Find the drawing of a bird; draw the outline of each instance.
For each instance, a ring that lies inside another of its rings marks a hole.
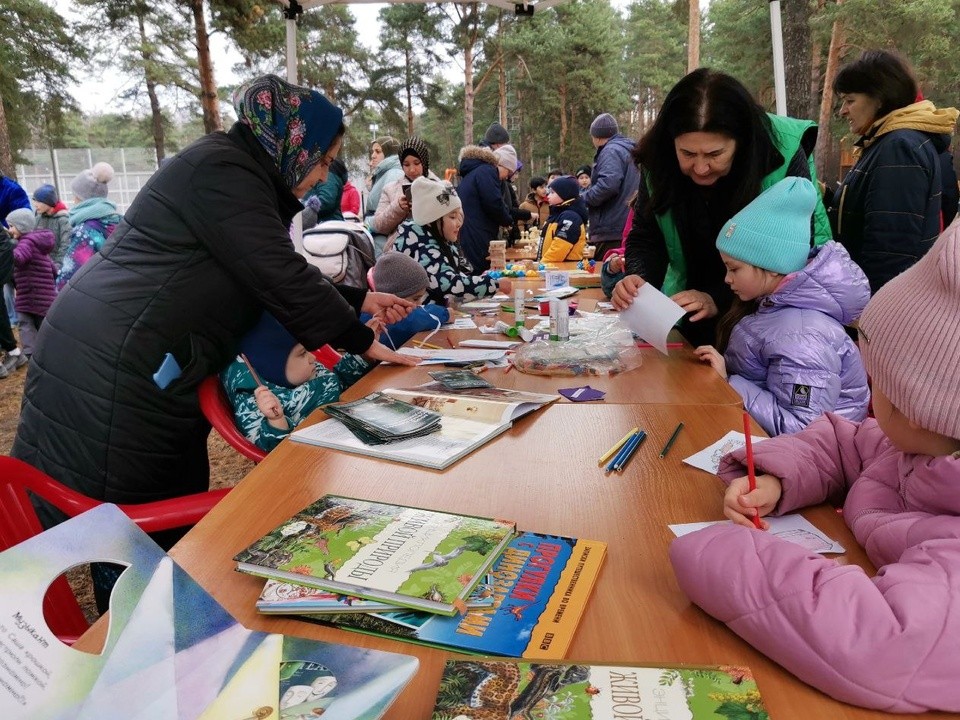
[[[452,560],[461,554],[466,550],[465,546],[458,546],[451,551],[445,554],[441,554],[435,552],[431,554],[431,561],[409,569],[412,572],[446,566]]]

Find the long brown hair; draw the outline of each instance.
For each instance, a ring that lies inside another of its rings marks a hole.
[[[734,297],[733,302],[728,310],[720,319],[717,324],[716,333],[716,348],[721,354],[725,353],[733,329],[740,320],[747,316],[755,313],[759,309],[759,304],[758,300],[743,301],[738,298]]]

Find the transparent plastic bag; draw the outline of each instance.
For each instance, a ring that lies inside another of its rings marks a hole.
[[[537,340],[518,347],[511,360],[518,371],[530,374],[560,376],[591,376],[616,374],[634,369],[642,364],[642,356],[629,329],[618,321],[585,326],[569,340],[561,341]]]

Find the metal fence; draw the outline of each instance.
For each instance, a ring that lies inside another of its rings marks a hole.
[[[155,149],[151,148],[112,148],[46,149],[25,149],[21,153],[30,163],[16,166],[17,179],[31,197],[34,190],[42,184],[54,184],[62,200],[69,206],[74,204],[70,184],[77,174],[99,162],[108,162],[114,169],[114,178],[109,184],[109,199],[116,203],[121,214],[125,211],[141,187],[157,168]]]

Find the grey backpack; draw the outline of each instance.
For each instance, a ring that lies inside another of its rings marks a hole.
[[[375,254],[372,237],[362,223],[346,220],[342,221],[332,220],[320,223],[314,227],[303,232],[301,252],[311,264],[317,267],[334,282],[363,289],[368,289],[367,274],[375,263]]]

